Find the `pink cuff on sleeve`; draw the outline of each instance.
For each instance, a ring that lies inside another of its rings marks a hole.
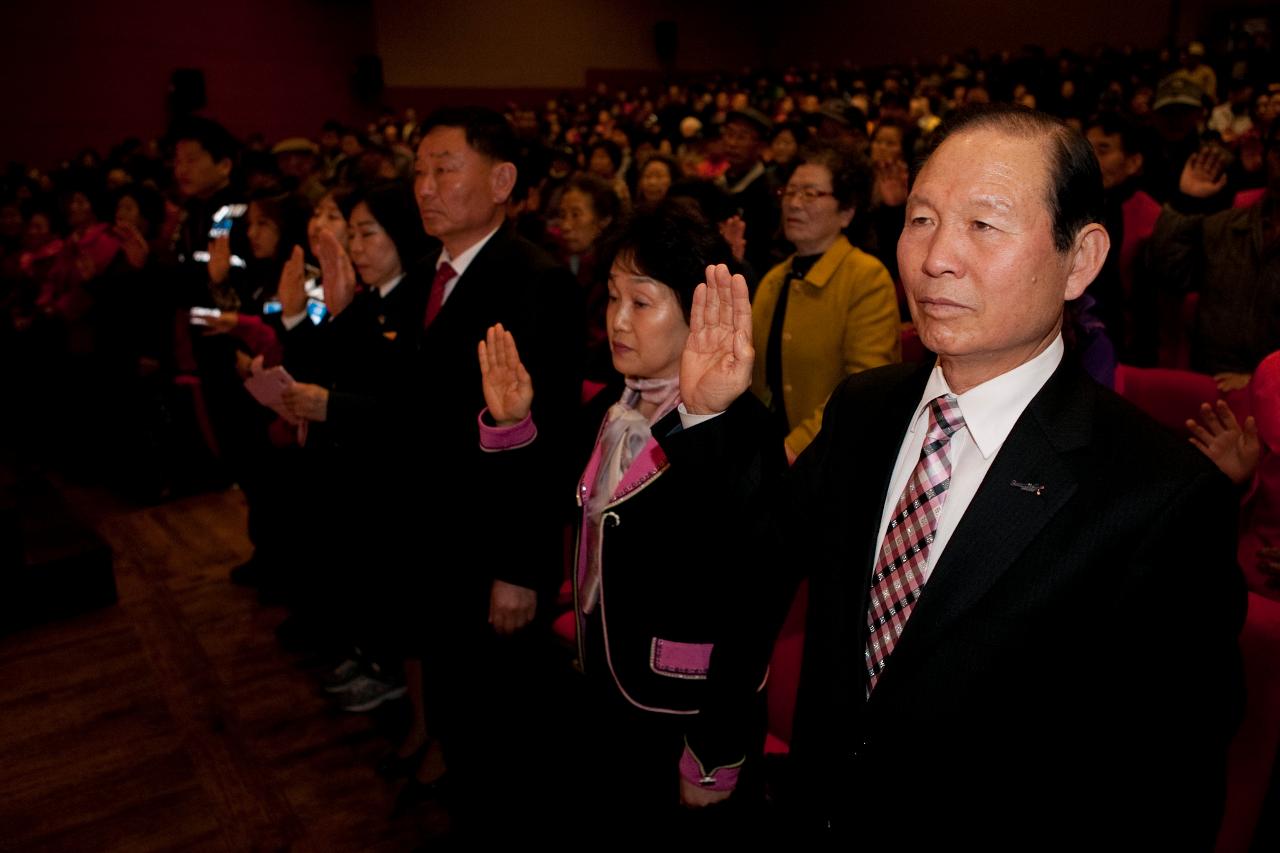
[[[531,413],[518,423],[506,427],[494,425],[486,406],[478,417],[480,444],[481,449],[487,452],[499,452],[523,447],[533,442],[537,435],[537,429],[532,419]]]
[[[704,789],[719,792],[733,791],[736,787],[743,762],[730,766],[713,768],[708,771],[703,768],[701,763],[686,744],[679,763],[680,772],[683,778]]]

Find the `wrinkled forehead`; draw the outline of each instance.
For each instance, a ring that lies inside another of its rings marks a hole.
[[[945,139],[923,164],[913,182],[912,195],[924,194],[954,193],[1014,204],[1037,203],[1047,210],[1050,196],[1050,164],[1052,141],[1047,134],[1030,134],[987,127],[979,127],[960,131]]]

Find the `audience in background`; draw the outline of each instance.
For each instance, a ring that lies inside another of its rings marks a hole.
[[[698,75],[657,85],[567,93],[538,105],[507,104],[508,127],[488,112],[455,111],[421,121],[413,108],[383,110],[373,121],[327,121],[310,137],[238,139],[209,117],[179,116],[162,140],[125,139],[104,157],[89,149],[56,166],[11,164],[0,175],[0,389],[11,404],[0,432],[27,464],[95,478],[146,501],[238,483],[246,497],[255,558],[232,576],[292,610],[280,640],[324,655],[323,685],[347,711],[364,712],[408,693],[414,706],[408,731],[379,767],[386,776],[407,776],[401,808],[448,793],[444,769],[471,800],[457,808],[477,822],[498,813],[486,805],[485,762],[496,762],[499,741],[528,759],[545,757],[529,742],[517,743],[548,711],[538,704],[491,744],[481,730],[512,719],[483,701],[512,698],[484,680],[494,671],[527,689],[546,663],[539,650],[493,636],[544,637],[563,519],[555,510],[565,446],[582,379],[610,381],[620,352],[608,339],[620,284],[610,278],[606,248],[630,220],[659,231],[664,214],[699,236],[713,223],[755,294],[756,393],[769,409],[791,460],[817,435],[828,393],[848,374],[922,354],[906,351],[897,254],[912,166],[945,116],[968,104],[1002,100],[1044,108],[1082,129],[1101,167],[1112,252],[1098,280],[1068,310],[1067,346],[1107,385],[1117,362],[1205,371],[1227,392],[1245,389],[1255,419],[1239,419],[1222,403],[1205,409],[1192,431],[1198,446],[1247,491],[1239,557],[1254,590],[1275,597],[1280,553],[1274,534],[1277,362],[1280,345],[1280,77],[1261,42],[1217,55],[1194,41],[1177,55],[1162,51],[965,54],[907,68],[813,67]],[[537,448],[522,454],[482,453],[476,438],[481,387],[473,349],[493,322],[512,331],[536,381]],[[502,533],[503,565],[440,565],[431,542],[461,542],[496,504],[514,527]],[[249,397],[244,379],[280,363],[295,380],[274,412]],[[443,516],[393,501],[409,477],[411,491],[450,504]],[[576,611],[598,668],[601,626],[579,600]],[[549,463],[528,483],[513,476],[511,457]],[[682,306],[695,281],[661,281],[656,286]],[[536,541],[553,557],[525,566],[521,545]],[[461,266],[459,281],[441,282],[438,259]],[[622,270],[631,284],[659,272],[646,264]],[[587,494],[585,522],[599,527],[601,505]],[[504,807],[520,798],[512,779],[497,790]],[[649,424],[673,401],[638,408]],[[456,661],[432,657],[449,644],[465,649]],[[557,253],[565,272],[531,242]],[[397,556],[419,551],[422,566]]]

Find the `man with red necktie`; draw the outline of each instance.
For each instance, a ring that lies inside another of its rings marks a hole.
[[[572,466],[563,454],[581,393],[582,311],[574,278],[542,250],[517,235],[505,219],[506,202],[516,182],[518,147],[514,132],[502,115],[479,108],[441,109],[427,118],[415,165],[414,187],[425,232],[443,244],[438,256],[426,260],[431,283],[419,332],[397,339],[408,366],[387,420],[389,438],[404,447],[404,476],[414,497],[404,509],[409,551],[421,557],[404,570],[411,590],[397,606],[409,612],[410,658],[420,658],[429,735],[440,739],[456,799],[454,813],[470,832],[497,832],[505,826],[491,817],[497,812],[521,825],[511,808],[531,808],[531,774],[538,773],[541,702],[546,691],[542,655],[550,647],[548,631],[534,629],[552,616],[547,603],[561,581],[562,498],[572,490]],[[488,328],[499,322],[519,337],[522,355],[538,391],[533,407],[539,435],[531,477],[508,477],[501,454],[486,454],[479,446],[476,417],[485,407],[476,349]],[[439,750],[429,751],[406,792],[405,803],[438,793]]]

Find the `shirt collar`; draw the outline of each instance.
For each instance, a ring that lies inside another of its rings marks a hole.
[[[955,397],[970,436],[984,459],[989,459],[998,451],[1027,406],[1056,370],[1065,354],[1063,340],[1060,333],[1044,351],[1027,362]],[[911,431],[915,433],[922,412],[929,402],[938,396],[952,394],[939,363],[932,371],[911,423]]]
[[[377,287],[380,298],[386,298],[396,287],[404,277],[404,272],[391,280]]]
[[[470,247],[462,252],[455,258],[451,256],[447,249],[442,249],[436,263],[436,269],[448,262],[455,272],[455,280],[460,279],[468,267],[482,249],[502,227],[503,223],[499,223],[499,225]]]

